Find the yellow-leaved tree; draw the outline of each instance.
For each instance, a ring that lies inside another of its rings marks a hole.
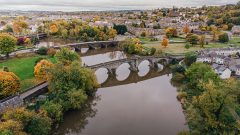
[[[58,32],[58,28],[56,24],[54,24],[50,26],[50,33],[52,34],[56,34]]]
[[[36,78],[46,80],[48,79],[47,70],[51,68],[53,65],[53,63],[47,60],[40,60],[42,61],[38,62],[34,68],[34,74]]]
[[[14,73],[10,72],[0,71],[0,97],[5,97],[15,94],[19,91],[20,87],[20,80]]]

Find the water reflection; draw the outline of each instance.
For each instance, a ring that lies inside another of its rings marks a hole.
[[[138,75],[142,77],[143,76],[147,75],[149,72],[150,70],[149,63],[150,65],[149,61],[145,60],[146,61],[141,62],[138,67],[139,70]]]
[[[117,80],[120,81],[126,80],[129,76],[131,72],[130,69],[129,71],[130,65],[127,63],[125,63],[121,65],[117,68],[116,73],[117,76],[116,77]]]
[[[175,135],[180,131],[188,128],[184,125],[185,121],[184,115],[183,115],[180,103],[177,101],[176,96],[177,95],[176,90],[170,83],[171,76],[165,75],[158,77],[135,83],[112,87],[105,88],[101,88],[97,91],[97,95],[101,95],[101,100],[98,100],[96,106],[93,106],[93,110],[97,110],[94,117],[89,117],[83,121],[81,112],[73,113],[66,115],[64,123],[59,127],[58,134],[77,135],[160,135],[158,134],[167,135]]]
[[[89,66],[102,63],[116,60],[127,58],[127,57],[126,53],[125,55],[123,51],[114,51],[112,52],[106,52],[108,53],[94,55],[81,57],[83,63],[84,63]],[[101,49],[98,50],[101,51]]]
[[[101,84],[105,82],[106,82],[107,78],[108,80],[109,75],[108,74],[108,70],[105,68],[102,68],[98,69],[95,73],[95,74],[97,78],[98,83]]]
[[[60,126],[55,132],[54,134],[57,135],[74,135],[74,134],[82,132],[87,124],[89,124],[89,123],[88,119],[91,118],[95,117],[96,113],[97,115],[97,110],[98,109],[94,108],[97,104],[97,102],[101,100],[101,98],[99,95],[95,95],[97,96],[90,98],[83,109],[82,107],[82,110],[76,111],[70,111],[65,114],[66,118],[65,116],[64,122]]]

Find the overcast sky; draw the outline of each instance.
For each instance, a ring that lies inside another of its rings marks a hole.
[[[73,11],[94,10],[117,10],[136,9],[149,9],[167,7],[177,6],[178,7],[194,6],[209,5],[215,5],[232,4],[237,2],[240,0],[0,0],[0,10],[41,10],[52,11],[50,10],[57,11],[55,10],[64,11]]]

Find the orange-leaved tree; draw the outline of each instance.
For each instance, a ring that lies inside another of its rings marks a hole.
[[[184,28],[183,26],[183,32],[186,34],[190,33],[190,29],[188,25],[187,24]]]
[[[167,47],[169,43],[169,41],[167,37],[164,37],[161,43],[162,46]]]
[[[51,68],[53,65],[53,63],[47,60],[40,60],[42,61],[38,62],[34,68],[34,74],[36,78],[40,79],[47,80],[48,78],[47,70]]]
[[[20,87],[20,80],[14,73],[10,72],[0,71],[0,95],[1,99],[3,97],[5,97],[15,94],[19,91]]]

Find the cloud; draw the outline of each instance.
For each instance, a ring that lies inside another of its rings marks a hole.
[[[72,10],[81,10],[81,8],[91,8],[92,10],[97,9],[95,10],[116,9],[149,9],[161,7],[170,7],[175,6],[182,7],[191,6],[212,5],[219,5],[236,3],[239,0],[119,0],[121,1],[113,0],[0,0],[0,8],[3,9],[8,9],[10,10],[15,9],[24,10]]]

